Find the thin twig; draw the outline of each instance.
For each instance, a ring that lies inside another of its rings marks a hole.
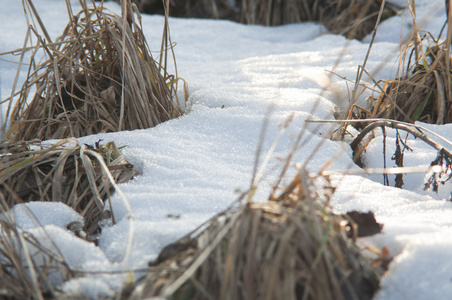
[[[350,145],[354,152],[358,147],[358,146],[362,140],[369,132],[378,127],[385,127],[403,130],[422,140],[434,148],[439,151],[444,151],[445,154],[452,158],[452,152],[442,146],[431,139],[420,130],[414,126],[404,124],[400,122],[392,120],[382,120],[373,122],[363,129],[358,136],[354,139]]]

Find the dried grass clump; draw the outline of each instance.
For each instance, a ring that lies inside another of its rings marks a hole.
[[[409,65],[404,74],[395,80],[386,80],[382,91],[378,99],[374,99],[375,103],[371,117],[382,118],[387,118],[412,123],[419,121],[435,124],[443,124],[452,122],[451,79],[451,69],[449,49],[445,42],[440,44],[436,42],[424,48],[420,43],[416,45],[414,42],[407,45],[403,56],[410,55],[410,63],[413,56],[415,61]],[[431,39],[426,38],[430,44]]]
[[[409,9],[412,14],[414,26],[409,42],[403,45],[399,54],[399,65],[396,80],[381,80],[377,82],[365,68],[368,57],[373,43],[372,39],[367,55],[362,67],[360,66],[355,83],[355,87],[350,99],[350,103],[345,115],[340,117],[347,120],[382,119],[389,119],[411,123],[418,121],[434,124],[443,124],[452,122],[452,111],[451,62],[450,49],[452,29],[452,23],[449,19],[436,39],[431,33],[420,30],[417,22],[414,8],[410,5]],[[367,85],[360,82],[365,72],[375,84],[373,91],[378,91],[379,97],[369,97],[369,107],[365,108],[355,104],[365,89],[370,89]],[[359,131],[370,123],[365,121],[352,123]],[[441,43],[441,37],[445,28],[447,32],[446,40]],[[357,92],[360,86],[364,87],[359,96]],[[344,132],[347,122],[340,131]],[[446,4],[446,15],[448,10]]]
[[[110,172],[115,182],[119,183],[128,181],[138,174],[120,153],[113,142],[108,143],[104,146],[99,145],[95,148],[87,145],[78,145],[75,139],[62,140],[53,146],[32,150],[40,145],[32,142],[4,142],[0,144],[0,152],[4,155],[0,156],[0,197],[5,211],[16,204],[33,201],[63,202],[72,208],[84,218],[84,229],[89,237],[98,232],[100,220],[107,218],[112,218],[114,223],[114,216],[104,209],[104,202],[109,198],[114,189],[105,172]],[[105,164],[108,169],[102,168]]]
[[[438,151],[437,161],[431,162],[432,166],[443,165],[445,156],[449,161],[451,154],[447,148],[431,139],[426,133],[434,134],[418,125],[413,124],[418,121],[440,125],[452,122],[452,77],[450,49],[452,23],[449,18],[442,29],[447,29],[446,40],[440,43],[442,30],[436,40],[428,31],[422,37],[423,31],[419,30],[415,15],[412,8],[409,9],[413,14],[414,29],[411,36],[411,40],[403,46],[400,52],[398,74],[395,80],[382,80],[378,83],[365,68],[366,63],[369,56],[367,55],[362,67],[359,67],[353,92],[350,98],[349,105],[344,114],[340,114],[338,136],[344,137],[348,132],[347,127],[351,125],[360,132],[350,144],[354,152],[354,162],[363,167],[362,156],[367,146],[374,137],[373,129],[382,128],[383,132],[383,155],[386,156],[386,147],[385,128],[396,128],[396,150],[392,158],[398,167],[403,168],[403,154],[406,148],[411,150],[401,137],[398,131],[404,131],[424,141]],[[369,96],[369,109],[355,104],[367,88],[379,94],[377,98]],[[370,77],[375,85],[373,89],[367,85],[360,82],[365,72]],[[426,189],[432,187],[437,191],[438,181],[435,174],[426,185]],[[450,162],[445,162],[445,171],[441,171],[441,176],[446,178],[444,182],[450,179],[449,174]],[[395,186],[400,188],[404,185],[402,172],[396,176]],[[385,184],[389,185],[387,174],[384,174]],[[368,54],[372,46],[373,39],[368,50]],[[384,168],[386,168],[386,157],[384,160]]]
[[[321,192],[316,192],[310,179],[304,172],[300,172],[288,186],[280,191],[278,196],[273,195],[267,203],[256,204],[250,203],[234,207],[215,217],[200,228],[206,228],[199,233],[195,232],[164,248],[155,262],[151,263],[149,272],[143,283],[136,287],[129,299],[141,299],[156,296],[167,297],[171,299],[345,299],[370,299],[379,286],[379,279],[374,268],[363,258],[351,239],[347,239],[345,230],[341,225],[342,218],[331,213],[327,204],[331,193],[331,187],[326,186]]]
[[[69,4],[67,8],[70,20],[62,35],[53,43],[46,33],[46,42],[38,36],[38,44],[35,49],[42,48],[46,56],[42,63],[36,63],[36,50],[33,54],[30,65],[35,67],[29,75],[19,94],[19,98],[11,112],[8,111],[9,128],[3,138],[9,140],[58,139],[68,137],[78,137],[96,133],[148,128],[170,119],[181,115],[180,106],[175,101],[175,78],[166,71],[166,64],[155,62],[149,50],[142,29],[140,19],[136,20],[130,0],[122,2],[123,18],[104,9],[102,5],[89,8],[85,0],[80,2],[83,7],[82,11],[74,15]],[[32,85],[36,88],[36,93],[31,102],[27,103],[27,96]],[[167,35],[164,35],[162,49],[161,57],[166,59]],[[40,20],[35,10],[31,10],[36,18]],[[42,32],[47,33],[41,22]],[[38,32],[35,28],[31,27],[32,32]]]
[[[241,0],[241,12],[240,21],[249,24],[278,25],[308,21],[319,22],[323,24],[333,33],[342,34],[350,38],[362,39],[373,30],[380,10],[381,1],[370,0],[362,1],[338,0],[299,0],[295,1],[251,0]],[[386,4],[383,11],[382,18],[385,19],[395,15],[397,9],[394,5]]]

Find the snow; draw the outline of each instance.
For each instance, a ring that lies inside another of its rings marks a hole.
[[[170,19],[171,39],[177,43],[175,50],[179,75],[189,83],[190,97],[184,116],[149,129],[89,136],[78,139],[82,143],[93,144],[100,139],[106,142],[112,140],[119,146],[128,145],[122,151],[126,158],[140,170],[142,175],[130,182],[120,185],[129,205],[115,192],[111,206],[118,221],[116,225],[104,224],[98,247],[74,236],[65,226],[72,221],[80,221],[82,217],[61,203],[31,203],[14,207],[11,211],[19,227],[30,232],[59,251],[74,269],[92,272],[85,276],[63,283],[61,278],[54,279],[65,292],[80,292],[94,299],[112,294],[120,289],[129,274],[108,272],[134,270],[137,278],[164,246],[191,231],[217,213],[227,208],[238,196],[237,191],[249,188],[259,138],[264,120],[268,119],[266,137],[262,148],[265,155],[286,120],[291,115],[293,120],[278,142],[269,167],[280,166],[277,157],[287,157],[298,133],[305,128],[302,147],[292,159],[296,162],[307,162],[308,172],[318,171],[335,156],[329,170],[359,169],[352,161],[350,147],[345,143],[327,139],[335,125],[324,123],[305,123],[306,120],[334,120],[335,110],[345,107],[352,85],[334,75],[330,71],[354,80],[358,66],[362,63],[369,47],[370,35],[362,42],[327,33],[324,27],[313,23],[296,24],[274,27],[252,26],[217,20]],[[337,189],[331,204],[338,213],[352,210],[373,211],[378,221],[384,224],[384,232],[361,241],[379,248],[386,247],[395,258],[383,278],[382,287],[374,299],[452,299],[452,203],[446,200],[452,195],[450,182],[441,187],[438,194],[424,190],[424,174],[406,174],[404,189],[383,186],[382,175],[335,175],[333,179]],[[378,80],[396,77],[400,44],[413,26],[410,11],[405,12],[380,24],[366,69]],[[0,52],[22,47],[26,28],[21,1],[0,0]],[[56,38],[67,23],[65,2],[56,0],[41,0],[34,3],[51,37]],[[418,26],[437,36],[445,20],[444,1],[417,0]],[[412,138],[407,141],[414,152],[405,151],[405,166],[428,166],[437,153],[420,141]],[[17,65],[18,57],[7,55],[0,57],[0,91],[2,100],[10,95]],[[163,17],[143,15],[143,27],[151,50],[159,50],[163,25]],[[370,144],[364,160],[366,167],[383,168],[382,133],[376,130],[376,137]],[[264,202],[268,195],[270,185],[279,174],[272,171],[260,185],[254,200]],[[391,156],[395,148],[395,132],[387,129],[387,167],[395,166]],[[438,125],[417,124],[452,140],[451,125]],[[106,7],[119,13],[119,5],[107,2]],[[126,252],[129,237],[133,237],[132,252]],[[71,1],[74,12],[80,10],[78,1]],[[26,66],[24,66],[19,81],[25,78]],[[406,5],[406,1],[399,0],[397,4]],[[128,205],[133,216],[129,217]]]

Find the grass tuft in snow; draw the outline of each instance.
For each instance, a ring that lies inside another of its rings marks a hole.
[[[105,202],[111,195],[114,189],[104,172],[110,172],[116,182],[120,183],[128,181],[138,174],[119,151],[114,142],[110,142],[105,145],[99,145],[95,147],[84,145],[80,145],[73,139],[65,139],[49,147],[42,147],[36,151],[30,148],[40,146],[40,143],[26,142],[4,142],[0,145],[0,149],[3,154],[0,158],[0,195],[5,211],[17,204],[33,201],[63,202],[72,208],[84,218],[84,223],[83,229],[89,238],[99,232],[99,221],[108,218],[115,224],[114,216],[108,211],[104,210]],[[99,161],[98,157],[93,156],[93,152],[100,154],[103,161]],[[103,168],[102,164],[106,165],[107,169]]]
[[[168,24],[166,22],[162,40],[162,51],[159,62],[155,61],[149,50],[143,33],[139,15],[129,1],[124,1],[122,7],[122,17],[110,12],[103,8],[102,4],[89,7],[86,0],[80,2],[83,8],[78,14],[73,14],[71,6],[67,1],[67,11],[70,20],[60,37],[53,42],[49,36],[34,7],[31,0],[24,1],[28,18],[36,19],[45,38],[38,34],[38,28],[30,25],[26,40],[34,34],[37,38],[37,46],[16,50],[22,54],[29,50],[33,50],[28,77],[18,94],[18,99],[13,105],[11,96],[4,129],[9,121],[9,127],[3,138],[10,140],[57,139],[69,137],[78,137],[96,133],[149,128],[172,118],[180,116],[182,111],[176,93],[178,79],[167,72],[167,53],[170,49]],[[31,101],[27,98],[31,87],[36,87],[36,93]],[[39,60],[38,53],[44,53],[42,61]]]
[[[451,97],[452,94],[451,85],[450,52],[446,42],[441,43],[427,35],[416,43],[414,42],[407,44],[403,52],[403,56],[409,55],[409,64],[402,75],[394,80],[388,80],[384,81],[384,87],[378,99],[376,99],[373,111],[374,117],[387,118],[408,122],[413,122],[420,121],[435,124],[443,124],[452,122]]]
[[[135,288],[130,299],[140,299],[158,296],[173,299],[370,299],[379,286],[379,277],[377,270],[361,254],[342,226],[344,219],[332,213],[328,203],[334,189],[329,183],[328,178],[308,175],[300,166],[297,176],[286,186],[276,188],[268,202],[259,204],[245,201],[216,216],[197,230],[163,249],[156,261],[151,263],[149,272],[144,281]],[[245,192],[242,199],[249,197]],[[318,182],[322,182],[322,187],[317,186]]]
[[[373,105],[368,109],[351,104],[346,119],[370,119],[381,118],[390,119],[413,123],[417,121],[440,125],[452,122],[452,92],[450,47],[452,30],[450,18],[445,25],[447,33],[446,40],[441,42],[441,32],[437,39],[431,33],[422,31],[418,27],[414,10],[410,7],[414,24],[410,41],[401,47],[397,79],[390,80],[382,80],[378,82],[372,78],[379,93],[378,97],[369,97],[369,102]],[[366,123],[354,123],[359,130],[365,127]],[[370,76],[367,70],[362,70]]]
[[[435,39],[431,33],[420,30],[416,21],[414,6],[409,6],[414,25],[410,41],[401,47],[398,74],[397,78],[393,80],[383,80],[378,82],[366,71],[365,67],[368,56],[359,70],[355,84],[355,89],[352,95],[348,109],[343,116],[344,120],[338,120],[341,124],[339,132],[343,135],[348,132],[346,127],[351,125],[360,132],[350,144],[354,153],[353,158],[356,164],[363,167],[362,159],[368,145],[374,136],[374,129],[381,128],[383,132],[383,166],[386,170],[386,128],[396,128],[396,149],[391,159],[395,161],[397,167],[404,168],[404,150],[413,151],[406,142],[408,135],[412,135],[426,143],[438,151],[436,159],[431,162],[431,166],[442,166],[442,171],[434,172],[426,181],[424,190],[431,189],[437,192],[439,183],[443,184],[451,179],[450,171],[452,153],[447,149],[452,144],[440,136],[435,137],[448,144],[446,148],[428,135],[434,133],[412,123],[419,121],[441,125],[452,122],[452,92],[450,47],[452,22],[450,16],[444,26],[447,30],[446,40],[441,42],[441,34]],[[358,99],[368,87],[359,83],[365,72],[375,84],[373,91],[378,91],[379,95],[377,98],[370,96],[368,99],[372,106],[367,109],[356,104]],[[395,186],[400,188],[404,186],[403,173],[398,173],[395,179]],[[383,173],[385,185],[389,185],[388,175]],[[403,139],[399,131],[407,131],[407,136]],[[355,93],[360,86],[364,86],[359,95]],[[372,46],[372,41],[369,50],[369,53]]]
[[[2,279],[0,283],[0,296],[18,299],[32,299],[57,298],[55,286],[76,276],[80,276],[80,272],[68,265],[64,258],[65,253],[61,253],[53,242],[50,236],[44,239],[48,244],[44,245],[40,242],[43,238],[34,235],[48,235],[44,229],[30,233],[18,227],[10,209],[17,204],[35,201],[64,202],[83,217],[83,222],[74,221],[67,224],[66,229],[80,238],[95,242],[100,228],[100,221],[108,219],[115,225],[114,216],[110,210],[105,208],[105,202],[110,200],[115,184],[128,181],[137,174],[132,165],[127,162],[113,142],[97,146],[78,145],[75,139],[65,139],[49,147],[44,147],[37,142],[1,142],[0,147],[2,155],[0,159],[0,275]],[[29,212],[33,219],[33,212]],[[39,221],[35,219],[39,226]]]

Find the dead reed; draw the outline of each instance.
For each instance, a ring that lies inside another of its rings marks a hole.
[[[8,110],[9,127],[3,138],[10,140],[57,139],[69,137],[78,137],[96,133],[149,128],[181,114],[181,109],[176,98],[177,79],[166,71],[166,53],[172,47],[168,47],[168,30],[164,33],[160,63],[154,60],[147,46],[140,21],[129,0],[122,3],[122,17],[108,11],[101,4],[88,7],[87,0],[81,2],[83,9],[78,13],[73,15],[71,6],[67,3],[67,11],[70,20],[60,37],[53,42],[47,34],[43,23],[38,21],[44,34],[45,40],[37,34],[38,30],[31,25],[29,35],[35,33],[38,40],[36,47],[20,49],[16,52],[34,50],[30,65],[35,67],[29,71],[28,78],[20,90],[15,106]],[[31,101],[27,100],[31,86],[36,88],[36,93]],[[42,62],[38,62],[37,49],[41,49],[45,54]],[[27,13],[40,21],[39,16],[34,8]],[[27,0],[27,7],[34,7],[31,0]],[[2,129],[7,127],[6,121]]]

